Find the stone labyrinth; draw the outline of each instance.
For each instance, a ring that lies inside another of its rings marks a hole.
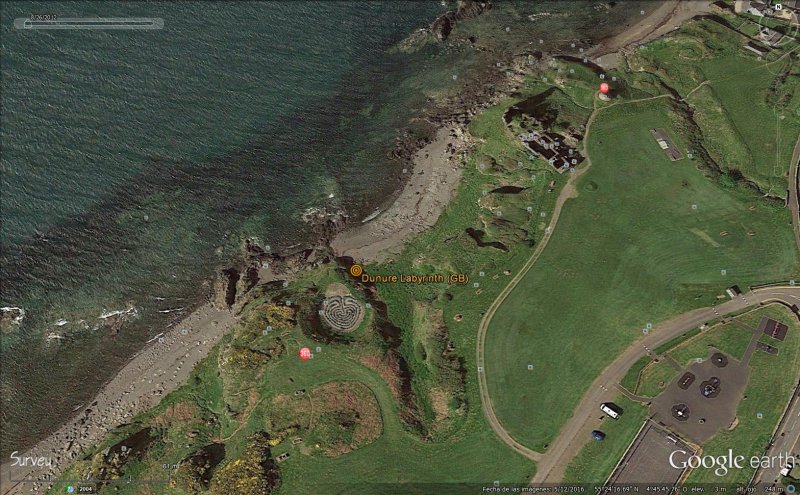
[[[333,330],[342,333],[347,333],[352,331],[359,326],[364,317],[364,308],[360,302],[351,295],[346,290],[342,291],[339,287],[330,287],[326,292],[326,299],[323,301],[320,315],[323,321]]]

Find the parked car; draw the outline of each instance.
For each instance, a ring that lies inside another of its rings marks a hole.
[[[794,467],[794,463],[793,460],[789,460],[785,465],[780,472],[780,476],[788,477],[792,471]]]
[[[602,441],[607,436],[601,431],[597,430],[593,430],[591,433],[594,440],[598,441]]]

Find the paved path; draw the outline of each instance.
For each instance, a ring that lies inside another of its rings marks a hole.
[[[771,446],[766,453],[767,456],[777,456],[780,454],[792,454],[796,456],[800,450],[800,384],[798,384],[789,403],[788,407],[777,430]],[[780,470],[785,466],[779,465],[775,465],[767,469],[760,469],[755,473],[752,484],[765,483],[774,484],[780,479]]]
[[[800,137],[798,137],[793,153],[790,164],[788,191],[788,206],[791,211],[793,229],[797,246],[800,251],[800,177],[798,173],[798,167],[800,167]]]
[[[544,234],[531,256],[488,308],[479,326],[477,339],[476,360],[479,371],[478,375],[479,393],[483,410],[489,424],[493,430],[509,447],[528,458],[535,461],[540,460],[542,454],[526,447],[515,440],[504,428],[497,417],[488,390],[485,369],[485,338],[489,324],[497,310],[519,282],[536,262],[548,243],[557,223],[564,204],[569,199],[578,195],[574,185],[578,178],[584,174],[591,166],[591,160],[586,151],[586,145],[592,124],[599,109],[595,108],[588,118],[583,143],[583,153],[586,158],[584,167],[572,173],[556,201],[549,225],[545,229]]]
[[[652,402],[652,397],[639,396],[633,393],[618,383],[616,385],[617,390],[627,397],[629,399],[633,401],[642,403],[643,404],[648,405]]]
[[[618,105],[636,103],[670,97],[667,93],[662,95],[627,101],[620,101],[601,107],[597,107],[597,99],[594,103],[595,107],[587,120],[583,141],[583,153],[585,159],[583,167],[571,173],[567,182],[556,201],[549,225],[545,229],[544,235],[530,257],[488,308],[479,326],[477,338],[476,361],[479,370],[478,374],[479,392],[483,411],[491,428],[509,447],[531,460],[538,461],[542,458],[542,454],[526,447],[515,440],[502,425],[496,415],[488,389],[486,378],[485,351],[485,339],[489,324],[497,310],[538,259],[548,243],[559,219],[564,203],[569,199],[577,196],[576,181],[591,168],[591,158],[587,150],[587,145],[592,126],[597,115],[601,111]]]
[[[800,286],[779,286],[754,290],[717,306],[697,309],[673,318],[654,327],[648,335],[642,337],[609,365],[591,385],[576,408],[574,414],[564,426],[546,454],[541,456],[533,483],[554,483],[560,481],[570,460],[590,438],[590,432],[595,426],[600,402],[612,401],[619,392],[615,388],[631,366],[643,356],[647,354],[646,348],[653,348],[663,344],[689,330],[721,316],[740,312],[750,307],[771,302],[782,302],[787,304],[800,306]]]
[[[663,357],[667,363],[671,365],[672,368],[679,372],[683,371],[683,367],[670,355],[664,352]]]

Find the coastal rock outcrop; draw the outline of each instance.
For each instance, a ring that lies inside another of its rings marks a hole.
[[[490,0],[481,1],[475,0],[461,0],[459,2],[456,14],[458,20],[464,20],[474,18],[493,8]]]
[[[431,32],[438,41],[445,41],[449,36],[458,21],[460,21],[474,18],[489,10],[492,6],[491,1],[464,0],[460,0],[456,11],[448,11],[438,17],[431,25]]]
[[[18,307],[0,307],[0,328],[5,331],[9,331],[20,324],[25,316],[25,309]]]
[[[237,285],[241,276],[238,269],[232,267],[219,271],[214,282],[211,302],[215,309],[220,310],[225,310],[231,308],[236,301],[237,289]]]
[[[431,25],[431,31],[438,41],[445,41],[449,36],[456,22],[456,13],[452,11],[448,11],[437,18]]]

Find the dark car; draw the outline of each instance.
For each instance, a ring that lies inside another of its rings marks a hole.
[[[607,436],[601,431],[597,430],[593,430],[591,433],[594,440],[598,441],[602,441]]]

